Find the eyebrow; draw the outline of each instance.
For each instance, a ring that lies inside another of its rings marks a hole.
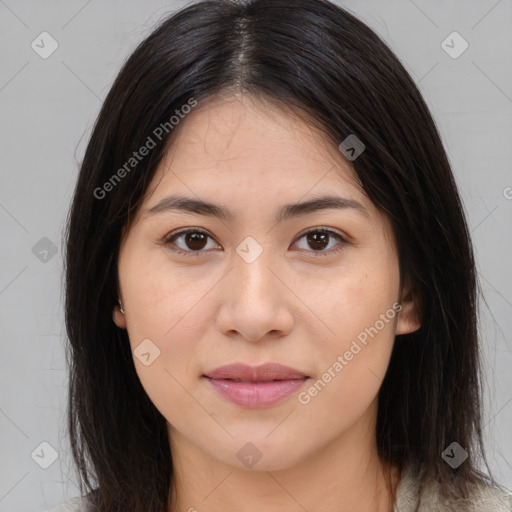
[[[204,216],[210,216],[224,220],[229,221],[233,220],[236,215],[224,206],[180,195],[172,195],[164,198],[146,212],[146,217],[154,215],[162,212],[173,211],[181,211]],[[328,195],[315,198],[308,201],[283,205],[276,215],[276,221],[283,221],[290,218],[310,214],[321,210],[332,209],[350,209],[369,218],[369,214],[366,208],[360,203],[355,200],[334,195]]]

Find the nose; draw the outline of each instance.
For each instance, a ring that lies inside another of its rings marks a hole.
[[[237,336],[251,342],[256,342],[285,336],[292,330],[294,321],[292,306],[294,295],[287,287],[283,273],[264,251],[255,261],[248,263],[243,258],[236,256],[233,267],[224,280],[221,304],[217,317],[217,327],[224,335],[232,337]]]

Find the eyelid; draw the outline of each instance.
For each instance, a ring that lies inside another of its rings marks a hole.
[[[160,243],[164,245],[164,246],[171,245],[173,240],[189,233],[200,233],[205,235],[215,241],[219,245],[213,236],[207,231],[201,228],[196,228],[193,227],[189,228],[185,228],[176,230],[165,236]],[[184,251],[181,249],[177,249],[171,248],[172,251],[179,254],[183,254],[188,256],[192,256],[206,254],[211,251]]]
[[[304,251],[310,253],[316,256],[328,256],[337,253],[350,243],[350,239],[348,236],[341,233],[336,229],[325,226],[317,226],[319,227],[309,228],[298,234],[295,240],[292,245],[294,245],[302,238],[306,235],[310,233],[314,233],[319,232],[329,234],[329,236],[335,235],[340,240],[339,247],[325,251]]]
[[[338,252],[345,246],[349,244],[350,237],[339,232],[336,229],[325,226],[316,226],[318,227],[308,228],[297,235],[292,245],[295,245],[301,238],[310,233],[321,232],[338,237],[340,241],[341,248],[333,249],[326,251],[304,251],[313,255],[322,256],[327,256]],[[166,246],[171,245],[173,240],[189,233],[201,233],[212,239],[216,243],[220,245],[209,232],[201,228],[190,227],[188,228],[178,229],[165,236],[160,243]],[[206,251],[202,250],[198,251],[185,251],[180,249],[170,248],[175,253],[193,257],[207,255],[211,250]]]

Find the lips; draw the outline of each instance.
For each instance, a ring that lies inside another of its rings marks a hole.
[[[233,364],[222,366],[208,373],[204,376],[217,380],[221,379],[226,380],[238,380],[254,382],[282,380],[303,379],[308,377],[303,373],[290,367],[275,363],[269,363],[258,366],[252,366],[240,363]]]
[[[272,405],[282,400],[304,385],[309,377],[298,370],[276,363],[269,363],[254,367],[244,364],[236,363],[220,367],[204,375],[212,387],[226,399],[240,406],[248,408],[260,408]]]

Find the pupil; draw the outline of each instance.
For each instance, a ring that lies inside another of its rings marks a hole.
[[[186,240],[187,244],[191,249],[198,250],[203,249],[206,244],[206,235],[202,233],[188,233],[186,236]]]
[[[328,237],[329,235],[325,233],[315,232],[317,233],[312,233],[308,234],[308,242],[313,249],[321,249],[325,248],[328,244]]]

